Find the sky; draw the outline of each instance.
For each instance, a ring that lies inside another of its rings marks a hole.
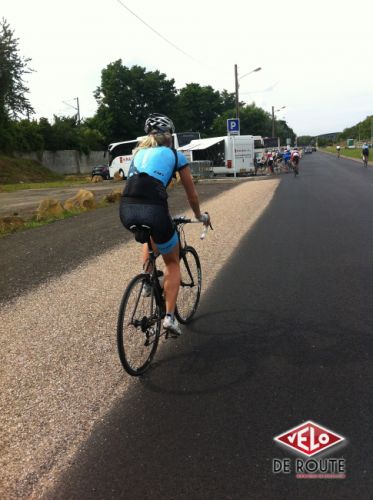
[[[177,89],[191,82],[212,86],[215,90],[235,92],[234,68],[237,63],[239,82],[239,100],[248,103],[254,103],[270,113],[273,105],[278,119],[285,119],[297,135],[318,135],[343,130],[373,114],[373,66],[370,60],[372,42],[371,23],[373,8],[373,0],[356,0],[348,5],[325,0],[272,0],[260,1],[238,0],[223,2],[195,0],[166,2],[150,2],[133,0],[1,0],[0,17],[6,19],[19,41],[19,54],[32,59],[29,65],[35,72],[25,77],[31,103],[36,112],[34,118],[74,115],[78,97],[82,119],[93,116],[97,108],[93,93],[100,84],[102,69],[119,58],[125,66],[141,65],[148,71],[158,70],[174,81]],[[260,71],[251,73],[258,66]]]

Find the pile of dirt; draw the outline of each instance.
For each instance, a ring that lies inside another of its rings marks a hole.
[[[11,232],[15,230],[20,227],[22,227],[24,223],[23,219],[17,216],[7,216],[5,217],[0,217],[0,233],[8,231]]]
[[[0,155],[0,184],[14,184],[22,182],[26,183],[31,182],[57,181],[65,178],[61,175],[53,172],[44,166],[39,162],[28,159],[9,157]]]
[[[90,191],[82,189],[81,188],[74,197],[70,198],[64,203],[63,208],[69,211],[75,209],[82,209],[86,210],[96,208],[97,204],[94,194]]]
[[[36,215],[36,220],[40,221],[45,219],[49,219],[53,217],[57,217],[63,214],[64,210],[60,202],[52,198],[47,198],[42,200],[37,210]]]

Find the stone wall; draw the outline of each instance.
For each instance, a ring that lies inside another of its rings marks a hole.
[[[62,174],[89,174],[94,166],[106,164],[108,160],[107,156],[104,158],[104,151],[92,151],[87,155],[74,150],[63,150],[55,152],[49,151],[44,151],[40,153],[33,152],[29,153],[17,153],[16,156],[40,161],[44,166],[57,173]]]

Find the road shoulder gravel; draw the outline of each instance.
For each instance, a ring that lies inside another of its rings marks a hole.
[[[75,267],[41,282],[35,287],[3,304],[0,328],[1,388],[0,439],[3,445],[0,460],[2,479],[0,489],[0,496],[7,499],[48,497],[47,493],[61,473],[73,462],[75,453],[91,433],[95,424],[105,417],[118,397],[125,398],[128,391],[135,391],[139,381],[131,378],[123,372],[117,356],[115,338],[117,309],[126,282],[141,268],[140,247],[131,239],[127,239],[84,259]],[[228,190],[222,189],[219,195],[203,200],[203,209],[211,212],[214,228],[203,243],[199,239],[199,229],[196,225],[187,230],[188,243],[198,248],[204,276],[203,293],[207,291],[243,237],[253,226],[271,202],[280,181],[276,179],[269,179],[265,182],[239,182]]]

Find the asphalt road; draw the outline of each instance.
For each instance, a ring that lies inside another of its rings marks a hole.
[[[316,153],[303,159],[299,179],[284,175],[271,205],[241,244],[202,302],[196,319],[178,342],[169,342],[153,367],[116,406],[105,420],[99,424],[49,498],[214,499],[369,499],[373,497],[372,456],[373,322],[372,222],[373,204],[373,169],[365,170],[354,162]],[[328,455],[346,459],[347,479],[300,480],[292,474],[272,474],[272,458],[295,457],[274,443],[273,437],[307,420],[312,420],[344,436],[347,444]]]
[[[47,280],[76,268],[84,261],[112,248],[121,242],[127,242],[131,237],[130,233],[124,229],[119,220],[119,205],[117,204],[82,214],[31,230],[16,233],[0,238],[0,301],[8,300],[21,294]],[[234,187],[235,183],[228,179],[215,182],[202,182],[197,185],[197,189],[202,201],[219,194],[222,189],[226,190]],[[188,207],[185,194],[180,184],[173,189],[169,189],[169,204],[171,213],[175,214],[181,213]],[[20,193],[12,193],[12,203],[21,202],[23,194],[26,199],[25,203],[36,208],[40,197],[45,197],[42,190],[27,190]],[[60,190],[48,190],[50,196],[55,197],[61,196]],[[68,197],[72,194],[67,195],[64,189],[62,196]],[[0,198],[8,193],[1,193]],[[107,189],[111,191],[114,185]],[[28,191],[38,191],[32,194]]]

